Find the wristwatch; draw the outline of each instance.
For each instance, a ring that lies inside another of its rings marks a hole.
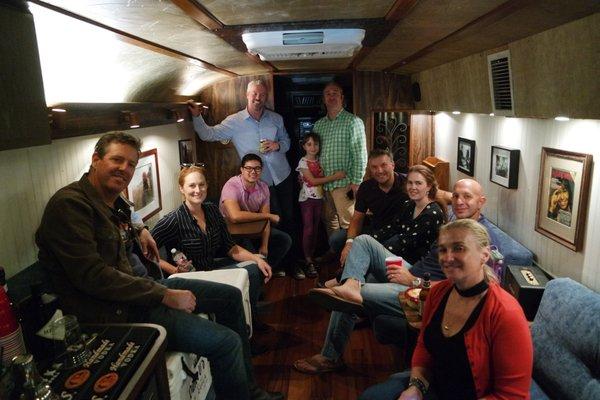
[[[415,387],[424,395],[428,392],[428,389],[422,380],[416,377],[411,377],[409,381],[408,387],[414,386]]]

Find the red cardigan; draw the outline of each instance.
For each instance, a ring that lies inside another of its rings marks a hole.
[[[522,309],[515,298],[495,283],[490,283],[486,301],[476,322],[464,335],[465,344],[478,398],[495,399],[529,399],[532,372],[533,352],[530,330]],[[448,279],[432,287],[425,306],[422,326],[412,361],[412,367],[421,367],[431,370],[432,359],[423,342],[424,331],[445,294],[452,288],[452,284]]]

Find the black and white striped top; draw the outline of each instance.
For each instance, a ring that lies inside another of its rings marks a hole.
[[[159,248],[164,246],[170,258],[170,251],[173,247],[183,252],[193,263],[196,270],[211,270],[214,263],[214,258],[226,257],[231,248],[235,245],[227,229],[225,221],[218,208],[215,204],[206,201],[202,205],[206,220],[206,234],[201,230],[196,221],[184,203],[180,207],[161,218],[151,232]]]

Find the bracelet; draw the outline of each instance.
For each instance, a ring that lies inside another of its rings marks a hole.
[[[347,244],[350,243],[351,243],[355,240],[352,238],[348,238],[345,243]]]
[[[414,386],[415,387],[424,395],[428,392],[428,389],[422,380],[416,377],[411,377],[409,381],[408,387]]]

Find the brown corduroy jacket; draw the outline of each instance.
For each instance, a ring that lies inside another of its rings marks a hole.
[[[158,306],[161,302],[167,288],[148,278],[134,276],[119,229],[119,220],[104,202],[85,174],[81,179],[59,190],[49,201],[44,212],[40,226],[36,233],[36,242],[39,248],[39,260],[51,278],[56,293],[59,297],[62,310],[66,314],[74,314],[83,322],[127,322],[130,313],[135,313],[144,308]],[[142,258],[150,276],[159,280],[162,275],[157,265]],[[120,197],[115,203],[115,209],[121,209],[130,218],[129,205]],[[135,248],[140,248],[136,238]]]

